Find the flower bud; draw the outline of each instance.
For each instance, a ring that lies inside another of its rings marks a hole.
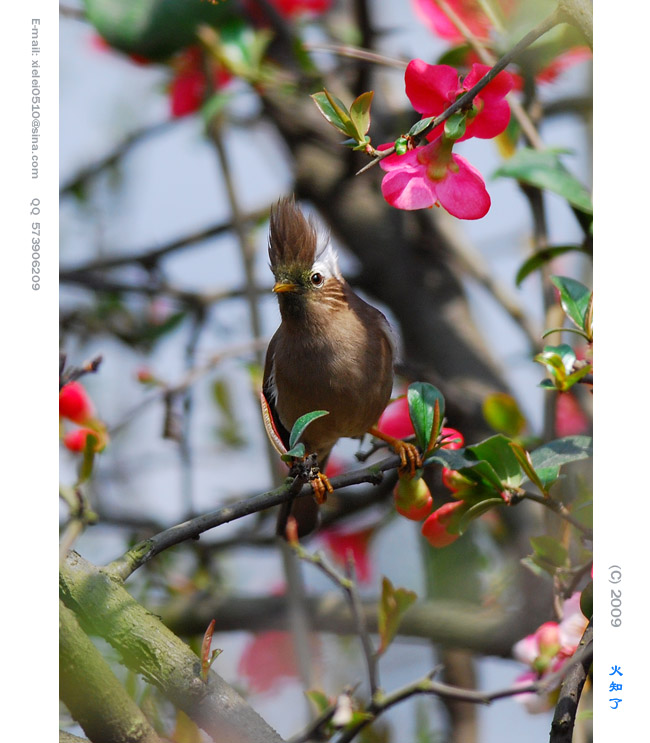
[[[422,533],[432,546],[440,548],[447,546],[456,540],[460,535],[447,530],[455,516],[460,515],[459,509],[463,509],[467,508],[467,504],[462,501],[452,501],[444,504],[437,509],[427,518],[422,527]]]
[[[107,441],[107,437],[96,431],[88,428],[80,428],[69,432],[64,436],[63,441],[64,446],[71,451],[76,452],[84,452],[88,436],[93,436],[96,440],[94,447],[94,452],[101,452],[105,448]]]
[[[433,504],[433,500],[431,494],[427,485],[422,478],[413,478],[401,477],[398,482],[394,490],[394,497],[396,510],[402,515],[409,519],[416,521],[420,521],[428,516],[431,511]]]
[[[59,394],[59,412],[60,416],[80,424],[88,423],[94,415],[94,409],[91,401],[81,383],[77,381],[71,381],[63,386]]]

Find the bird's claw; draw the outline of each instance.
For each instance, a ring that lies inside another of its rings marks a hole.
[[[312,487],[314,500],[321,506],[326,500],[327,494],[333,492],[333,488],[327,476],[323,473],[319,471],[313,475],[313,477],[310,481]]]
[[[415,474],[416,470],[422,466],[422,460],[419,452],[416,446],[410,443],[400,440],[396,440],[391,446],[400,457],[400,465],[397,472],[401,475],[407,475],[412,478]]]

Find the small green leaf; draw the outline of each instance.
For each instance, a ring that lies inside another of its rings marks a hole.
[[[509,436],[517,436],[522,432],[526,425],[526,420],[520,409],[516,400],[511,395],[504,393],[493,393],[485,398],[482,408],[483,416],[490,427],[497,431],[505,434]]]
[[[572,251],[585,252],[581,245],[571,245],[551,246],[535,253],[522,264],[517,273],[515,281],[518,287],[524,279],[534,271],[542,267],[547,263],[559,256]]]
[[[522,480],[522,474],[518,459],[510,445],[511,441],[500,433],[475,445],[467,447],[478,459],[489,463],[496,474],[499,482],[497,486],[499,491],[506,485],[513,487],[518,487]]]
[[[418,445],[426,452],[431,441],[437,438],[439,431],[433,431],[433,427],[435,415],[435,403],[438,402],[439,410],[439,422],[444,418],[445,402],[442,393],[432,384],[417,382],[410,385],[407,392],[407,396],[409,407],[409,413],[414,429]]]
[[[290,434],[289,445],[289,450],[293,449],[309,424],[319,418],[329,414],[329,411],[317,410],[305,414],[301,416],[295,421]]]
[[[431,125],[435,118],[436,117],[427,117],[417,122],[410,129],[408,133],[409,137],[416,137],[422,133]]]
[[[583,615],[589,620],[593,614],[593,581],[590,581],[581,592],[580,601],[580,608]]]
[[[578,281],[567,277],[557,276],[551,276],[550,279],[559,291],[561,305],[565,313],[580,330],[585,330],[585,320],[590,306],[592,295],[592,291]]]
[[[542,535],[537,537],[531,537],[530,541],[534,551],[534,557],[556,567],[562,567],[566,566],[568,555],[567,549],[558,541],[552,537],[546,535]]]
[[[337,129],[356,141],[358,138],[356,129],[344,104],[339,99],[332,95],[326,90],[316,93],[311,96],[325,119]]]
[[[530,454],[520,445],[514,442],[510,442],[510,446],[518,460],[519,463],[524,473],[542,493],[546,493],[546,488],[544,483],[534,468]]]
[[[89,433],[86,438],[83,454],[83,458],[79,470],[78,478],[76,484],[80,485],[85,482],[91,477],[94,464],[96,449],[99,439],[98,435],[93,433]]]
[[[531,461],[539,476],[541,470],[552,467],[560,467],[571,462],[593,457],[593,440],[591,436],[576,435],[556,439],[543,445],[531,452]]]
[[[444,125],[444,133],[447,138],[452,140],[456,140],[465,135],[466,128],[466,120],[467,116],[466,113],[461,112],[457,112],[445,120]]]
[[[467,509],[462,516],[456,528],[450,524],[447,528],[448,531],[452,531],[456,533],[463,534],[471,522],[496,507],[505,505],[502,497],[495,498],[491,497],[479,501]]]
[[[370,91],[362,94],[354,100],[350,108],[350,116],[360,136],[360,141],[367,133],[370,126],[370,109],[372,101],[374,95],[374,91]]]
[[[314,706],[316,710],[317,715],[321,715],[331,708],[333,707],[333,702],[329,699],[325,693],[319,690],[308,690],[304,694]]]
[[[280,456],[284,462],[291,462],[292,459],[297,458],[305,458],[305,449],[304,444],[301,442]]]
[[[383,577],[382,584],[382,593],[379,606],[378,619],[378,626],[380,638],[380,646],[377,653],[381,654],[386,650],[394,638],[404,613],[417,600],[417,595],[412,591],[402,588],[395,589],[388,578]]]
[[[589,214],[593,213],[592,199],[588,191],[564,166],[560,161],[558,152],[550,150],[539,151],[528,148],[523,148],[516,153],[495,172],[495,177],[510,177],[537,187],[557,193],[578,209]]]
[[[435,64],[441,65],[443,64],[458,68],[464,66],[467,62],[468,54],[471,50],[469,43],[465,43],[448,49],[441,54]]]

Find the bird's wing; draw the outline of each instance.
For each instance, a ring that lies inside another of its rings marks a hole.
[[[289,447],[290,432],[283,425],[278,417],[276,405],[277,401],[277,390],[275,384],[274,361],[274,357],[277,335],[274,335],[270,342],[267,351],[263,379],[263,386],[262,390],[267,411],[270,417],[274,432],[277,434],[284,445],[286,451]]]

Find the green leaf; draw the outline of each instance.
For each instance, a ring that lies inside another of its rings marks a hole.
[[[524,473],[542,493],[546,493],[546,487],[544,482],[540,477],[534,468],[530,454],[520,445],[514,442],[510,442],[510,446],[518,460],[519,463]]]
[[[462,535],[467,528],[470,522],[481,516],[496,507],[504,505],[505,501],[500,497],[496,498],[490,497],[479,501],[467,509],[463,514],[456,529],[451,524],[447,527],[449,531],[454,531]]]
[[[297,458],[305,458],[305,449],[304,444],[301,442],[295,446],[281,455],[281,459],[286,462],[291,462],[292,459]]]
[[[486,397],[483,403],[482,410],[483,416],[490,427],[497,431],[512,437],[520,434],[526,426],[526,420],[519,407],[517,402],[511,395],[504,393],[494,393]]]
[[[575,435],[556,439],[543,445],[531,452],[531,461],[538,474],[543,470],[549,468],[560,467],[571,462],[593,457],[593,437],[582,435]]]
[[[518,487],[522,480],[522,472],[517,458],[510,445],[510,439],[500,433],[476,445],[467,447],[477,458],[490,464],[497,476],[500,482],[513,487]],[[503,486],[499,484],[497,489],[501,490]]]
[[[537,187],[551,191],[563,197],[571,204],[580,210],[589,214],[593,214],[593,207],[590,194],[585,188],[564,166],[559,159],[559,152],[550,150],[539,151],[528,148],[523,148],[501,166],[495,173],[495,177],[510,177]]]
[[[321,92],[316,93],[311,96],[325,119],[336,128],[350,137],[356,140],[363,139],[357,130],[344,103],[325,89]]]
[[[549,278],[559,291],[561,305],[565,313],[580,330],[585,330],[585,320],[591,303],[592,291],[579,282],[571,278],[553,275]]]
[[[468,54],[471,50],[469,43],[464,43],[460,45],[446,50],[440,55],[436,63],[439,65],[443,64],[458,68],[463,66],[467,63]]]
[[[593,614],[593,581],[590,581],[581,592],[580,601],[580,609],[584,616],[589,620]]]
[[[535,253],[522,264],[517,273],[515,281],[518,287],[524,279],[534,271],[541,268],[547,263],[559,256],[572,251],[582,252],[586,252],[581,245],[562,245],[558,246],[551,246]]]
[[[317,410],[305,414],[301,416],[295,421],[290,434],[289,445],[289,450],[293,449],[309,424],[319,418],[329,414],[329,411]]]
[[[350,116],[361,139],[367,134],[370,126],[370,109],[372,101],[374,95],[374,91],[370,91],[362,94],[354,100],[350,108]]]
[[[84,0],[85,17],[108,43],[126,53],[134,53],[153,60],[165,60],[172,54],[196,42],[196,27],[202,23],[218,27],[234,17],[232,3],[182,2],[175,0]]]
[[[487,494],[496,491],[500,493],[503,489],[501,480],[492,465],[485,461],[481,460],[468,449],[456,450],[436,449],[432,454],[426,457],[423,466],[436,462],[450,469],[455,470],[485,490]]]
[[[417,595],[412,591],[402,588],[395,589],[388,578],[382,577],[382,593],[379,606],[378,619],[378,626],[380,638],[380,646],[377,652],[381,654],[386,650],[394,638],[404,613],[417,600]]]
[[[533,557],[537,558],[540,562],[544,562],[556,567],[566,567],[568,556],[568,550],[558,541],[552,537],[546,535],[542,535],[537,537],[531,537],[530,541],[534,551]]]
[[[467,113],[457,112],[445,120],[444,125],[444,133],[447,138],[453,140],[457,140],[465,134],[466,128],[466,123]]]
[[[317,690],[309,690],[305,691],[305,695],[314,706],[316,710],[317,715],[321,715],[331,708],[333,704],[324,692]]]
[[[415,123],[410,129],[408,133],[409,137],[415,137],[419,135],[431,125],[435,118],[436,117],[427,117]]]
[[[439,408],[439,422],[444,418],[445,402],[443,395],[435,386],[427,383],[415,382],[408,387],[407,396],[409,407],[409,414],[415,431],[417,443],[425,452],[428,448],[430,441],[438,436],[439,431],[432,431],[435,414],[435,405],[437,400]]]

